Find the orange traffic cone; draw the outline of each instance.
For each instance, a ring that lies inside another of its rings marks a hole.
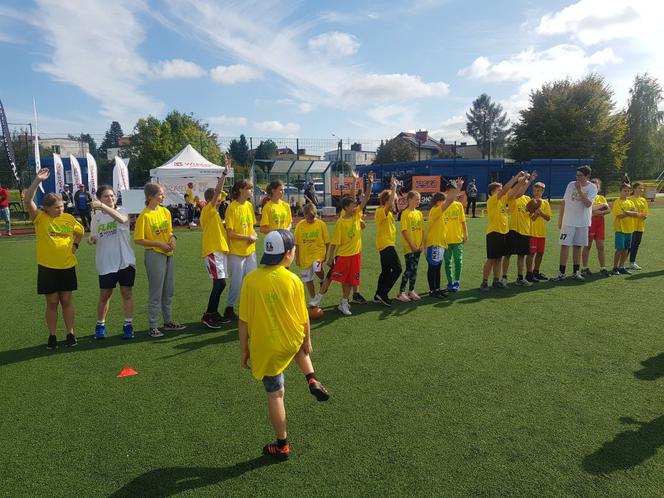
[[[117,378],[121,378],[129,376],[138,375],[138,372],[131,368],[124,368],[117,377]]]

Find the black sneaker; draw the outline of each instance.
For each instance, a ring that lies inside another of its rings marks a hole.
[[[230,321],[237,321],[238,317],[233,308],[233,307],[228,306],[225,310],[224,317]]]
[[[58,345],[57,343],[57,339],[55,335],[49,335],[49,336],[46,348],[50,350],[57,349]]]
[[[503,289],[503,287],[500,281],[498,280],[494,280],[491,286],[494,289]]]
[[[279,461],[283,461],[287,460],[290,454],[290,450],[287,443],[283,448],[279,448],[276,441],[263,446],[263,455],[270,455]]]
[[[584,277],[588,277],[592,276],[592,271],[588,268],[586,268],[581,271],[583,272],[581,272]]]
[[[625,275],[630,275],[633,273],[623,267],[619,268],[618,269],[619,273]]]
[[[75,335],[72,333],[68,334],[67,333],[65,345],[68,347],[74,347],[78,345]]]
[[[600,274],[605,277],[609,277],[613,274],[606,269],[607,268],[603,268],[600,270]]]
[[[221,328],[221,324],[217,321],[213,313],[204,313],[201,320],[204,325],[209,328],[213,329],[217,329]]]
[[[309,381],[309,390],[312,395],[316,397],[319,402],[327,401],[330,397],[329,393],[325,388],[319,381],[313,379]]]
[[[391,305],[391,301],[389,298],[383,297],[377,294],[374,297],[374,303],[377,304],[382,304],[382,305],[390,307]]]
[[[367,304],[367,300],[359,293],[355,292],[357,293],[353,293],[351,301],[352,304]]]
[[[540,281],[547,281],[550,279],[544,275],[540,272],[536,272],[535,274],[539,282]]]
[[[448,293],[447,291],[442,289],[437,289],[439,290],[434,291],[433,296],[439,299],[447,299],[448,297]]]
[[[528,282],[535,283],[539,282],[539,280],[536,276],[535,274],[530,274],[525,277]]]
[[[217,312],[215,312],[213,313],[214,319],[218,322],[216,323],[223,324],[230,323],[231,320]]]
[[[621,274],[618,268],[614,268],[611,272],[610,274],[613,275],[619,275]]]

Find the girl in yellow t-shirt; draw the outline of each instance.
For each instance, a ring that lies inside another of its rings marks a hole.
[[[420,256],[424,249],[424,219],[421,211],[417,209],[420,203],[421,197],[419,193],[415,191],[410,191],[407,196],[408,206],[401,214],[401,237],[405,260],[406,269],[403,274],[400,286],[400,291],[396,299],[403,302],[409,302],[412,300],[420,300],[420,297],[414,290]],[[407,295],[405,292],[407,283],[409,287]]]
[[[284,183],[280,180],[275,180],[268,185],[266,190],[269,200],[262,209],[260,228],[261,233],[266,234],[273,230],[282,229],[290,230],[292,223],[292,217],[290,205],[282,199],[284,195]]]
[[[314,277],[317,277],[322,287],[325,275],[323,264],[329,247],[329,235],[326,223],[317,217],[317,208],[313,203],[309,203],[304,206],[305,219],[299,222],[296,227],[294,233],[296,245],[296,263],[301,272],[301,280],[306,286],[311,297],[310,306],[318,306],[314,282]]]
[[[648,200],[643,196],[644,188],[641,183],[636,182],[632,185],[633,189],[633,194],[629,199],[633,202],[636,208],[638,215],[635,220],[635,225],[630,248],[628,269],[637,270],[643,269],[636,263],[636,258],[645,228],[645,220],[647,219],[649,212]]]
[[[28,210],[30,220],[34,226],[36,238],[36,247],[38,270],[38,294],[44,295],[46,300],[46,321],[49,335],[47,349],[57,349],[56,331],[59,305],[62,309],[62,313],[66,328],[66,346],[77,346],[74,330],[75,311],[71,292],[77,289],[77,279],[75,269],[77,262],[76,254],[84,232],[82,225],[78,223],[72,215],[64,212],[64,203],[58,195],[50,193],[42,198],[42,208],[38,209],[34,201],[34,197],[39,184],[50,176],[50,171],[44,167],[37,174],[35,179],[25,193],[25,204]]]
[[[231,281],[226,310],[224,316],[231,320],[237,320],[237,316],[234,310],[234,305],[239,297],[243,279],[247,273],[257,268],[255,249],[257,237],[254,227],[256,222],[253,206],[250,201],[253,194],[253,184],[248,180],[243,179],[238,181],[233,185],[231,195],[232,201],[227,209],[225,217],[226,229],[229,241],[228,268],[231,275]]]
[[[394,218],[394,212],[397,196],[398,180],[393,176],[390,180],[390,190],[384,190],[379,196],[380,205],[375,212],[375,219],[377,230],[376,246],[380,256],[381,270],[373,302],[391,306],[391,300],[389,294],[402,272],[402,268],[395,248],[396,240],[396,230]]]
[[[158,325],[159,315],[163,314],[164,330],[175,331],[184,330],[185,326],[173,321],[171,312],[174,289],[175,266],[174,253],[176,246],[176,238],[173,231],[170,211],[162,206],[164,195],[163,189],[159,184],[147,183],[144,188],[146,208],[140,214],[136,222],[134,232],[134,243],[144,247],[144,261],[149,288],[148,307],[149,335],[154,338],[163,337],[163,333],[159,330]]]

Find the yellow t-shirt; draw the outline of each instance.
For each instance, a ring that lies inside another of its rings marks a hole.
[[[633,233],[635,229],[636,221],[636,217],[626,216],[621,218],[617,218],[617,215],[621,214],[625,211],[636,211],[636,208],[633,202],[628,197],[626,200],[616,199],[613,204],[612,213],[614,216],[614,232]]]
[[[441,206],[433,206],[429,212],[428,223],[428,229],[425,243],[425,247],[436,246],[447,248],[446,233],[446,226]]]
[[[227,234],[217,208],[211,203],[207,203],[201,212],[200,219],[200,224],[203,230],[202,239],[202,257],[206,257],[215,252],[228,253],[229,249],[227,238]]]
[[[162,206],[158,206],[154,211],[146,207],[139,216],[136,222],[134,232],[134,240],[143,240],[168,242],[173,232],[171,216],[170,212]],[[170,256],[174,253],[172,251],[166,252],[160,248],[153,247],[145,247],[145,250],[150,250]]]
[[[287,229],[291,226],[292,222],[291,210],[289,204],[280,199],[277,203],[270,201],[267,202],[262,211],[260,226],[268,226],[270,230]]]
[[[362,213],[358,211],[355,216],[346,219],[343,215],[338,218],[336,222],[332,238],[330,243],[337,246],[336,252],[336,256],[352,256],[361,253],[362,248],[361,229],[361,223]]]
[[[603,204],[607,204],[607,202],[606,198],[602,195],[598,194],[595,198],[593,202],[593,205]]]
[[[538,216],[537,219],[531,222],[531,236],[541,238],[546,238],[546,220],[540,216]],[[550,217],[552,216],[552,212],[551,207],[549,201],[545,199],[541,199],[540,209],[542,213],[547,215]]]
[[[464,206],[458,201],[454,201],[443,213],[443,217],[446,225],[446,235],[445,235],[447,244],[456,244],[463,243],[463,238],[464,234],[463,225],[466,221]]]
[[[225,215],[226,229],[242,235],[248,235],[255,234],[254,226],[256,221],[252,204],[248,200],[241,204],[235,199],[228,207]],[[247,256],[255,252],[255,242],[251,242],[244,240],[233,239],[229,237],[228,243],[230,254],[241,256]]]
[[[487,211],[488,223],[486,233],[497,232],[503,234],[507,234],[509,230],[508,219],[507,196],[498,197],[496,194],[489,197],[487,204]]]
[[[375,220],[377,228],[376,247],[379,252],[388,247],[394,247],[396,243],[396,228],[393,211],[389,210],[387,215],[383,206],[379,206],[376,211],[375,216]]]
[[[632,196],[628,198],[634,203],[636,209],[639,214],[643,214],[647,216],[649,213],[649,209],[648,200],[643,197],[636,197]],[[634,218],[635,225],[634,226],[634,231],[645,232],[645,220],[638,218]]]
[[[410,246],[403,235],[403,231],[407,231],[408,234],[411,241],[416,248],[422,245],[424,234],[424,220],[421,210],[406,208],[401,215],[401,238],[404,254],[410,254],[412,251]]]
[[[300,265],[302,269],[308,268],[317,260],[324,261],[326,254],[326,246],[329,242],[329,237],[327,224],[320,219],[316,218],[311,224],[306,220],[300,221],[296,226],[294,233]]]
[[[304,288],[300,278],[279,264],[274,266],[262,266],[246,275],[243,281],[240,295],[239,318],[248,324],[249,346],[251,370],[255,378],[260,380],[265,376],[274,376],[283,372],[300,349],[305,337],[305,326],[308,322],[308,314],[305,302]]]
[[[194,197],[193,190],[189,188],[185,191],[186,196],[187,194],[186,202],[187,204],[192,205],[194,204]]]
[[[83,227],[71,214],[65,213],[53,218],[40,209],[32,222],[35,228],[36,244],[36,254],[37,264],[51,269],[68,269],[77,265],[77,258],[72,252],[73,239],[77,235],[83,235],[84,231]]]
[[[531,235],[531,227],[532,221],[526,207],[531,198],[525,194],[517,198],[509,200],[508,204],[510,213],[509,220],[509,230],[513,230],[522,235],[529,236]]]

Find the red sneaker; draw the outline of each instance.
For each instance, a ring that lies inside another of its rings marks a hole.
[[[290,451],[288,443],[282,448],[279,448],[277,442],[275,441],[270,443],[263,447],[263,454],[272,456],[279,461],[283,461],[287,460],[290,454]]]

